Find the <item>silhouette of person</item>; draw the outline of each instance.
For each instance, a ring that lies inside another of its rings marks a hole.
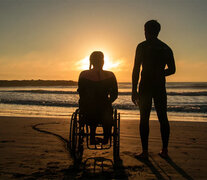
[[[165,83],[166,82],[165,77],[171,75],[175,73],[175,63],[172,50],[163,42],[157,38],[161,28],[160,24],[155,20],[151,20],[146,22],[144,26],[145,34],[146,41],[142,42],[137,46],[134,65],[132,76],[132,100],[135,105],[139,105],[140,113],[140,132],[142,147],[142,153],[138,155],[138,158],[148,158],[148,147],[149,125],[149,121],[150,113],[152,105],[152,99],[154,100],[154,104],[160,124],[160,128],[162,140],[163,147],[159,154],[163,157],[168,157],[168,145],[170,130],[167,114],[167,99]],[[141,79],[139,83],[138,92],[137,89],[139,79],[140,69],[142,67],[141,75]]]
[[[89,70],[82,71],[80,74],[78,84],[78,90],[80,98],[79,103],[80,112],[83,117],[84,122],[90,126],[90,133],[91,135],[90,140],[90,144],[94,144],[98,143],[95,138],[95,134],[97,126],[100,122],[103,125],[104,137],[102,144],[107,144],[109,138],[111,134],[112,123],[113,119],[113,113],[112,104],[117,98],[118,94],[118,90],[116,78],[113,72],[103,70],[104,60],[104,54],[99,51],[94,51],[90,56],[90,65]]]

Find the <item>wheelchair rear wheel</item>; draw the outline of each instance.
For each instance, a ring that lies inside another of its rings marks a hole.
[[[115,108],[114,112],[114,116],[113,117],[114,121],[114,125],[113,140],[113,154],[114,164],[116,165],[120,159],[119,152],[120,154],[120,114],[116,112],[118,111]]]
[[[79,110],[77,110],[72,114],[70,126],[69,144],[70,151],[72,156],[73,156],[75,160],[82,160],[83,150],[83,143],[84,131],[84,127],[81,123],[80,121],[80,117]]]

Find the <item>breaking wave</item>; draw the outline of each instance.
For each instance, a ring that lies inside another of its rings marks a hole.
[[[4,92],[19,93],[26,93],[43,94],[78,94],[78,92],[76,91],[60,91],[44,90],[14,90],[10,91],[0,91],[0,92]],[[167,94],[170,96],[207,96],[207,91],[201,91],[197,92],[168,92]],[[131,92],[119,92],[119,95],[131,95]]]
[[[61,101],[46,101],[28,100],[16,100],[2,99],[1,98],[0,103],[7,104],[25,105],[31,105],[44,106],[48,106],[65,107],[78,107],[78,103],[65,102]],[[194,105],[182,105],[178,106],[176,105],[172,105],[168,106],[168,111],[179,112],[189,112],[200,113],[206,113],[207,111],[207,105],[205,104],[196,105],[198,104]],[[119,109],[131,110],[135,110],[139,108],[137,107],[132,104],[116,104],[115,102],[114,107],[115,107]],[[153,106],[151,110],[155,110]]]

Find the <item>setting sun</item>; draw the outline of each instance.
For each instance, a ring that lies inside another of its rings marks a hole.
[[[115,61],[111,60],[111,59],[108,55],[104,53],[104,64],[103,69],[106,70],[111,70],[120,66],[121,62],[120,60]],[[85,57],[85,58],[81,60],[76,63],[77,69],[79,69],[84,70],[89,69],[89,56]]]

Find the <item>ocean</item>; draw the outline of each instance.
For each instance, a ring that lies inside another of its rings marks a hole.
[[[0,116],[8,116],[41,117],[63,117],[70,118],[71,114],[78,108],[78,101],[79,97],[77,91],[77,86],[56,86],[52,87],[44,86],[39,87],[0,87]],[[177,83],[173,82],[166,83],[168,98],[168,116],[170,121],[193,121],[200,122],[204,121],[207,122],[207,82],[182,82]],[[121,114],[121,120],[129,119],[134,120],[139,120],[139,111],[138,107],[134,106],[131,100],[131,83],[119,83],[119,95],[117,100],[113,104],[114,108],[115,106]],[[150,120],[157,120],[157,116],[153,105]]]

